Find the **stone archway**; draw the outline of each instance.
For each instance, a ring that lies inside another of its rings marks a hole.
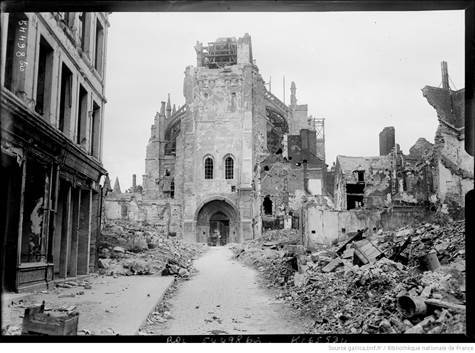
[[[239,219],[239,214],[234,206],[222,199],[215,199],[205,203],[198,211],[196,217],[196,240],[199,242],[207,243],[211,245],[224,245],[230,242],[239,242],[239,230],[240,226]]]

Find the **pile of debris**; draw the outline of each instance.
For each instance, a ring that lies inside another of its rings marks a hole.
[[[181,277],[189,277],[193,261],[204,249],[205,245],[194,243],[184,243],[175,237],[159,233],[153,226],[136,224],[123,221],[115,221],[105,225],[98,243],[98,265],[100,274],[113,276],[126,275],[149,275],[158,273],[162,275],[177,275]]]
[[[428,223],[412,228],[405,228],[395,232],[380,232],[369,237],[364,229],[349,235],[348,240],[334,246],[323,246],[316,252],[306,252],[301,244],[288,244],[287,237],[283,237],[284,246],[266,247],[266,241],[255,240],[234,248],[235,256],[246,263],[254,265],[261,271],[269,286],[280,288],[279,295],[315,322],[309,333],[353,333],[465,333],[465,272],[464,225],[461,221],[448,223],[443,226]]]

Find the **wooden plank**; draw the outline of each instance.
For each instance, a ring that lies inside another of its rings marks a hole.
[[[465,312],[466,310],[466,306],[464,305],[456,304],[436,299],[426,299],[425,302],[428,305],[437,306],[435,307],[443,308],[456,311],[459,312]]]

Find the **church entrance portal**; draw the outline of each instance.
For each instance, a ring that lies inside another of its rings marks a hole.
[[[220,246],[225,245],[230,242],[239,242],[239,221],[238,214],[234,207],[225,201],[221,200],[213,200],[203,205],[199,211],[197,217],[197,241],[200,242],[206,243],[211,246]]]

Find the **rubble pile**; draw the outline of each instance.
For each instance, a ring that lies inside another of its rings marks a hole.
[[[124,221],[115,221],[105,225],[98,243],[98,265],[100,274],[115,276],[124,275],[149,275],[153,274],[170,275],[177,275],[181,277],[189,277],[193,261],[204,249],[204,245],[193,243],[184,243],[174,237],[169,237],[157,231],[153,226],[141,225]]]
[[[411,246],[406,248],[401,254],[407,258],[410,258],[409,265],[415,265],[420,257],[424,256],[431,250],[436,250],[440,264],[445,265],[459,258],[465,259],[465,239],[464,220],[460,220],[447,223],[443,225],[432,223],[427,223],[414,227],[405,227],[395,232],[383,232],[378,235],[378,240],[380,244],[380,248],[383,250],[402,246],[408,237],[411,236]]]
[[[349,234],[349,239],[334,246],[323,246],[315,252],[304,251],[301,245],[267,246],[265,240],[255,240],[233,248],[235,257],[258,268],[269,286],[280,288],[279,297],[290,303],[302,313],[314,319],[314,326],[309,329],[309,333],[356,333],[465,333],[465,272],[464,225],[461,221],[448,223],[443,226],[426,223],[415,227],[365,236],[364,232]],[[434,257],[427,263],[427,255],[432,253]],[[274,238],[275,245],[280,243]],[[282,237],[285,243],[288,237]]]

